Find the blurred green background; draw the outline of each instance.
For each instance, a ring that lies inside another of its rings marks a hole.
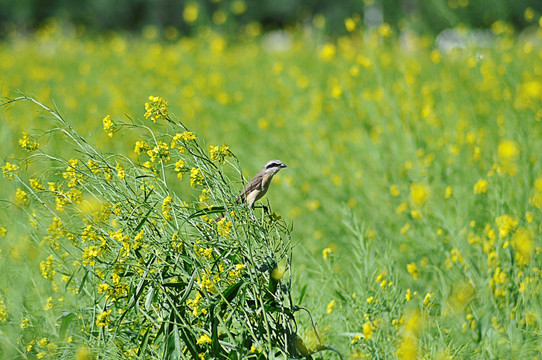
[[[453,359],[528,358],[540,353],[542,232],[542,1],[257,1],[172,2],[168,1],[71,2],[67,1],[1,1],[0,90],[3,97],[15,97],[20,89],[57,108],[73,126],[106,153],[121,153],[132,159],[137,133],[107,137],[101,121],[108,113],[116,122],[142,119],[148,95],[161,96],[170,103],[169,112],[181,119],[208,145],[229,145],[249,178],[270,158],[279,158],[289,166],[276,177],[267,196],[276,211],[294,225],[294,299],[312,311],[326,340],[354,359],[383,357]],[[41,353],[24,347],[50,333],[49,341],[55,341],[55,321],[65,306],[40,274],[39,265],[47,253],[27,236],[29,215],[24,207],[15,211],[12,204],[17,184],[4,180],[2,190],[5,237],[0,237],[0,358],[9,358],[22,345],[22,357],[35,358]],[[33,107],[19,106],[0,111],[2,161],[19,162],[29,154],[18,145],[23,131],[28,133],[44,147],[67,158],[74,152],[47,132],[55,124]],[[405,331],[409,317],[422,323],[415,332]],[[27,167],[27,177],[39,177],[41,172]],[[452,28],[448,42],[438,34]],[[44,311],[51,296],[54,311]],[[299,331],[310,339],[309,325]],[[27,316],[34,327],[22,328]],[[56,359],[55,350],[41,350]],[[2,321],[2,306],[7,314]]]
[[[95,31],[112,30],[122,30],[138,31],[148,24],[161,28],[171,27],[185,34],[191,33],[199,25],[213,25],[234,33],[239,27],[258,22],[265,30],[301,26],[310,22],[315,17],[326,21],[322,24],[330,33],[337,34],[345,33],[344,20],[354,14],[361,19],[365,26],[378,26],[381,22],[385,22],[399,29],[409,28],[434,34],[448,27],[454,27],[461,24],[473,28],[485,28],[500,20],[512,24],[517,29],[522,29],[530,24],[525,15],[525,9],[530,8],[536,12],[542,11],[542,2],[538,0],[426,0],[341,0],[337,1],[315,0],[266,0],[256,1],[234,0],[123,0],[119,1],[89,0],[80,1],[62,0],[45,1],[41,0],[24,0],[20,1],[2,0],[0,4],[0,28],[5,32],[15,28],[30,32],[39,27],[49,18],[54,18]]]

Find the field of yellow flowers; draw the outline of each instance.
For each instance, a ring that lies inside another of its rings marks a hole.
[[[145,101],[159,107],[161,98],[168,102],[167,111],[194,132],[213,161],[230,161],[232,152],[246,177],[252,176],[267,160],[277,158],[289,166],[274,178],[266,199],[290,230],[294,256],[290,268],[293,303],[311,311],[317,331],[308,315],[299,314],[297,332],[310,352],[323,344],[335,347],[347,358],[452,359],[538,358],[541,351],[542,308],[540,274],[542,270],[542,23],[527,36],[518,36],[503,22],[492,25],[493,41],[488,46],[441,51],[430,38],[394,33],[386,26],[329,41],[319,34],[293,33],[277,47],[256,26],[234,39],[203,29],[194,38],[183,38],[148,27],[140,37],[118,33],[92,37],[79,28],[67,29],[52,21],[33,36],[13,34],[0,42],[0,91],[5,98],[17,98],[19,90],[57,111],[91,145],[107,154],[121,154],[127,163],[140,162],[142,152],[152,162],[177,146],[168,142],[154,152],[139,141],[144,128],[124,134],[121,130],[145,120]],[[11,102],[0,109],[3,175],[0,241],[0,358],[57,358],[75,354],[80,359],[108,357],[105,334],[101,347],[74,346],[72,352],[62,352],[78,341],[76,334],[67,338],[65,303],[72,286],[51,282],[53,267],[43,241],[30,235],[38,216],[28,208],[29,196],[13,179],[16,173],[35,190],[49,171],[34,164],[32,156],[45,147],[67,159],[79,157],[78,139],[66,141],[51,113]],[[202,181],[196,172],[175,191],[205,203],[208,194],[189,185]],[[69,161],[59,173],[67,181],[78,181],[72,170],[78,165]],[[164,135],[170,130],[159,117],[153,126]],[[172,205],[165,200],[159,203],[166,219]],[[94,321],[102,325],[111,314],[104,310]],[[176,142],[190,142],[189,135],[180,132]],[[182,163],[172,164],[172,172],[182,173]],[[253,345],[253,359],[265,353]],[[243,185],[235,178],[232,191],[239,191]],[[128,349],[123,356],[136,359],[138,354]],[[225,261],[231,272],[242,269]],[[123,167],[111,169],[120,179]],[[201,336],[198,347],[209,339]]]

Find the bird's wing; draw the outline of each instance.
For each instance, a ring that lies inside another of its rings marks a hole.
[[[246,202],[246,199],[249,194],[255,190],[261,189],[262,185],[263,176],[258,173],[257,175],[252,178],[250,182],[246,185],[244,189],[239,196],[236,201],[236,203]]]

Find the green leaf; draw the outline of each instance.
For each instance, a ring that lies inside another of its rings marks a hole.
[[[198,359],[198,351],[195,337],[185,329],[181,327],[180,335],[188,349],[194,359]]]
[[[308,284],[306,284],[302,287],[300,296],[299,298],[298,303],[300,306],[302,302],[306,293],[307,288]]]
[[[348,301],[343,294],[343,293],[337,290],[335,292],[336,296],[340,298],[343,301]]]
[[[196,271],[194,271],[187,286],[182,298],[179,301],[180,304],[184,304],[186,300],[190,294],[192,289],[196,273]]]
[[[169,283],[163,283],[162,285],[165,287],[175,288],[178,289],[182,289],[186,288],[187,284],[188,283],[182,282],[171,282]]]
[[[226,211],[226,208],[222,206],[217,206],[219,207],[212,207],[211,209],[207,208],[203,209],[192,214],[187,218],[190,219],[191,219],[205,215],[220,213],[222,213]]]
[[[223,295],[225,299],[229,302],[231,302],[237,295],[239,291],[239,290],[244,283],[244,281],[240,281],[236,283],[231,285],[224,291]]]
[[[140,221],[134,230],[133,233],[137,233],[141,228],[147,220],[150,214],[154,209],[153,207],[150,207],[149,211],[146,214]]]
[[[60,323],[59,336],[61,339],[65,338],[66,333],[71,323],[76,317],[75,313],[69,312],[65,312],[58,318],[61,319]]]
[[[151,326],[149,326],[146,331],[141,342],[141,344],[137,352],[137,355],[140,357],[145,354],[146,347],[147,347],[150,334]]]
[[[137,301],[141,295],[142,291],[143,293],[144,286],[150,281],[146,279],[151,267],[150,266],[156,257],[154,255],[148,262],[146,265],[146,269],[142,275],[135,292],[133,294],[128,305],[130,309]]]
[[[155,288],[152,286],[150,287],[145,300],[145,309],[148,310],[149,310],[152,304],[154,297],[155,292]]]
[[[65,290],[67,290],[69,285],[73,279],[76,273],[75,271],[69,278],[65,285]]]
[[[215,315],[214,317],[213,315],[212,328],[212,332],[211,336],[212,340],[211,346],[213,355],[220,357],[220,355],[223,355],[223,351],[224,352],[219,343],[218,334],[218,324],[219,322]]]
[[[87,279],[89,274],[89,271],[85,271],[85,275],[84,275],[78,290],[78,294],[81,294],[82,292],[82,290]]]
[[[179,359],[182,353],[181,346],[180,338],[179,334],[179,330],[177,324],[175,324],[173,329],[174,343],[174,352],[171,354],[174,355],[174,359]]]

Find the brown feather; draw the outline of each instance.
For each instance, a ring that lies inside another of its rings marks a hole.
[[[271,160],[250,180],[236,200],[236,204],[244,202],[249,202],[248,205],[249,209],[252,208],[253,204],[265,195],[269,187],[272,178],[280,169],[287,166],[277,160]],[[225,216],[226,212],[225,212],[215,220],[217,221],[221,220]]]

